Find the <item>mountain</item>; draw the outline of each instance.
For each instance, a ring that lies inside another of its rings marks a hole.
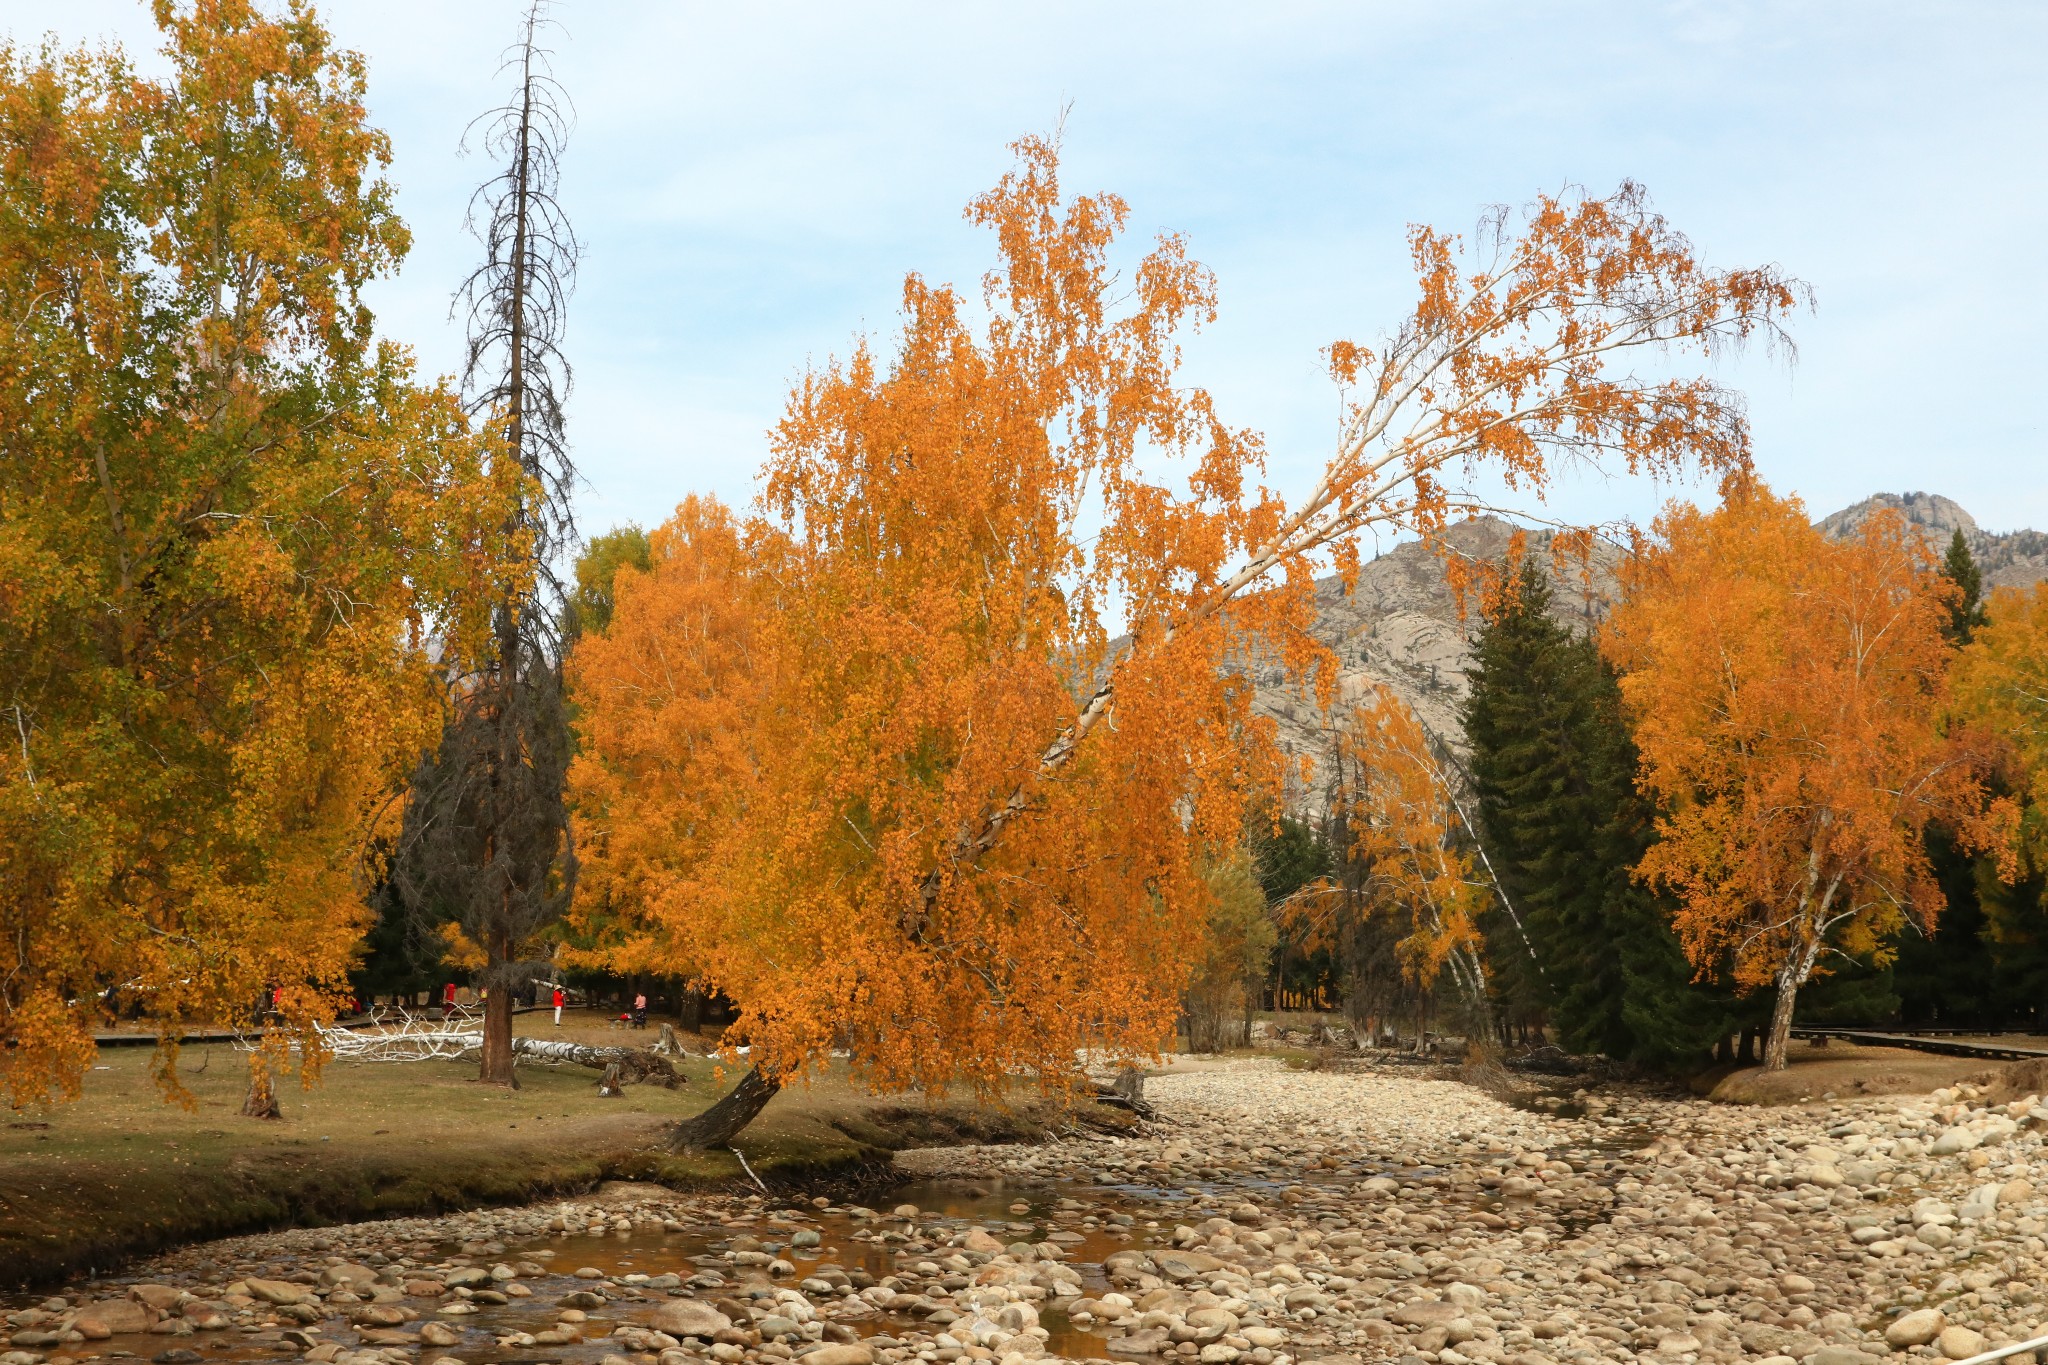
[[[1882,510],[1896,511],[1926,538],[1937,555],[1945,553],[1954,532],[1960,528],[1982,572],[1986,591],[1994,587],[2028,587],[2048,576],[2048,533],[2030,530],[2001,533],[1985,532],[1965,509],[1952,500],[1937,494],[1914,492],[1903,494],[1880,493],[1822,519],[1817,525],[1833,537],[1849,534],[1873,513]]]
[[[1319,772],[1333,746],[1333,716],[1341,720],[1378,684],[1385,684],[1415,712],[1424,726],[1461,764],[1467,756],[1461,720],[1478,617],[1476,601],[1459,602],[1436,553],[1409,541],[1363,565],[1354,589],[1348,596],[1336,575],[1316,582],[1318,613],[1310,632],[1338,656],[1338,689],[1332,714],[1325,716],[1312,695],[1275,663],[1251,665],[1255,686],[1254,712],[1275,720],[1281,749],[1290,756],[1306,756]],[[1553,568],[1552,616],[1575,629],[1586,629],[1604,615],[1612,593],[1620,548],[1602,542],[1582,570],[1568,562],[1561,572]],[[1446,536],[1449,552],[1476,562],[1498,562],[1507,553],[1515,528],[1501,519],[1480,516],[1451,527]],[[1527,555],[1549,567],[1550,533],[1526,532]],[[1320,781],[1312,778],[1292,804],[1314,806],[1320,799]]]
[[[1329,716],[1317,706],[1314,695],[1273,662],[1245,664],[1255,683],[1254,712],[1274,719],[1283,752],[1310,760],[1314,774],[1289,804],[1318,809],[1334,726],[1377,684],[1384,684],[1412,708],[1427,730],[1461,765],[1468,756],[1461,719],[1477,621],[1476,602],[1461,608],[1436,554],[1411,541],[1387,552],[1365,565],[1351,594],[1335,576],[1317,581],[1318,615],[1310,631],[1339,658],[1337,700]],[[1985,585],[2024,587],[2048,577],[2048,534],[2030,530],[2001,534],[1984,532],[1966,510],[1945,496],[1917,493],[1876,495],[1817,522],[1829,535],[1845,535],[1878,509],[1895,509],[1926,534],[1936,555],[1943,553],[1954,530],[1961,528],[1984,573]],[[1583,571],[1569,565],[1554,573],[1552,616],[1575,629],[1587,629],[1603,616],[1612,597],[1620,548],[1602,542]],[[1449,551],[1475,561],[1497,561],[1506,553],[1514,527],[1498,519],[1484,516],[1459,524],[1448,532]],[[1548,564],[1549,534],[1529,532],[1527,553],[1539,563]]]

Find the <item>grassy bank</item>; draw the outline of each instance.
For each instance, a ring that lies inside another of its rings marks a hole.
[[[683,1064],[690,1083],[674,1091],[636,1085],[622,1098],[599,1098],[595,1072],[581,1068],[521,1065],[522,1089],[510,1093],[475,1083],[475,1061],[333,1063],[313,1090],[281,1087],[282,1121],[249,1120],[239,1114],[246,1086],[245,1058],[228,1046],[187,1049],[180,1069],[198,1104],[190,1111],[163,1103],[149,1074],[149,1048],[105,1049],[79,1103],[40,1113],[13,1113],[0,1131],[0,1284],[35,1284],[112,1266],[180,1243],[265,1229],[437,1212],[580,1190],[611,1177],[653,1180],[680,1187],[715,1187],[746,1180],[738,1161],[728,1152],[670,1154],[658,1146],[662,1127],[706,1107],[732,1079],[700,1059]],[[750,1164],[767,1181],[845,1179],[905,1146],[1031,1138],[1043,1118],[1026,1105],[1008,1113],[868,1097],[834,1074],[779,1095],[739,1142]],[[544,1014],[521,1017],[519,1031],[604,1043],[628,1041],[628,1036],[574,1020],[558,1034]]]

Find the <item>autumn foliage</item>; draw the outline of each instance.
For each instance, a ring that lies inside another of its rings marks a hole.
[[[583,636],[570,660],[570,682],[579,701],[582,748],[571,768],[585,862],[575,919],[600,961],[623,971],[703,975],[717,946],[698,935],[716,922],[737,834],[758,808],[764,756],[757,750],[774,657],[758,616],[767,606],[731,513],[713,499],[692,497],[647,538],[649,567],[621,564],[605,589],[607,629]]]
[[[1487,986],[1479,921],[1493,894],[1452,795],[1454,778],[1438,758],[1418,718],[1389,688],[1378,684],[1372,696],[1354,710],[1341,739],[1342,813],[1366,914],[1389,917],[1399,928],[1398,948],[1405,976],[1426,988],[1447,972],[1464,999],[1484,1012]]]
[[[1471,261],[1454,238],[1418,229],[1419,306],[1380,350],[1333,346],[1332,369],[1352,397],[1337,454],[1308,496],[1293,505],[1260,483],[1262,448],[1177,378],[1179,336],[1214,314],[1214,281],[1169,235],[1120,279],[1111,256],[1128,211],[1113,195],[1062,199],[1052,145],[1024,140],[1015,171],[968,209],[1000,247],[979,305],[915,276],[905,282],[902,331],[885,355],[866,344],[802,379],[775,434],[756,509],[736,525],[695,503],[664,529],[649,573],[620,573],[608,637],[581,646],[571,669],[586,742],[574,783],[619,960],[688,966],[738,999],[758,1070],[779,1078],[846,1046],[864,1077],[883,1086],[1001,1085],[1016,1071],[1063,1080],[1084,1046],[1143,1051],[1163,1041],[1210,916],[1202,869],[1238,846],[1250,801],[1270,799],[1282,775],[1241,676],[1223,665],[1254,641],[1306,674],[1329,660],[1305,634],[1317,564],[1356,568],[1355,536],[1373,526],[1435,533],[1480,502],[1457,481],[1480,468],[1541,494],[1560,454],[1662,473],[1744,468],[1747,432],[1733,399],[1703,380],[1643,381],[1608,367],[1631,346],[1713,346],[1776,330],[1801,289],[1773,272],[1709,272],[1630,186],[1608,199],[1541,199],[1516,232],[1493,216]],[[1460,899],[1418,941],[1417,970],[1436,969],[1464,949]],[[1416,884],[1432,893],[1457,877],[1434,863]]]
[[[481,625],[464,607],[502,558],[484,534],[502,500],[480,473],[463,415],[446,393],[414,384],[405,356],[374,341],[360,288],[395,267],[408,242],[379,173],[389,149],[364,118],[362,67],[302,11],[270,21],[236,0],[203,0],[188,11],[162,6],[170,75],[145,81],[116,54],[0,49],[0,428],[7,433],[0,498],[0,968],[0,1081],[15,1104],[75,1093],[98,1027],[131,1010],[162,1031],[161,1077],[176,1094],[173,1037],[187,1027],[252,1024],[273,990],[280,1022],[299,1032],[333,1014],[365,919],[358,855],[440,718],[423,644],[430,623],[455,640]]]
[[[2032,874],[2048,870],[2048,584],[2036,584],[2028,590],[2005,589],[1994,592],[1985,606],[1985,619],[1956,660],[1953,681],[1956,705],[1972,725],[2002,741],[2011,787],[2025,798],[2024,819],[2015,848]]]
[[[1604,644],[1618,666],[1642,758],[1642,780],[1665,807],[1640,874],[1677,897],[1676,928],[1690,959],[1701,972],[1726,970],[1739,986],[1777,991],[1766,1064],[1781,1068],[1797,991],[1837,953],[1880,963],[1909,917],[1931,931],[1945,903],[1930,871],[1923,833],[1939,821],[1972,846],[1992,846],[2011,812],[1990,802],[1980,777],[1985,751],[1967,725],[1945,722],[1952,648],[1944,634],[1951,592],[1923,543],[1894,515],[1873,515],[1849,541],[1832,542],[1810,524],[1800,504],[1736,478],[1713,513],[1674,504],[1656,523],[1653,540],[1627,566],[1623,602],[1608,623]]]
[[[1131,251],[1123,200],[1062,193],[1055,145],[1025,138],[1010,173],[966,210],[997,246],[978,292],[907,278],[898,330],[802,374],[773,433],[755,501],[740,512],[691,498],[649,540],[612,543],[565,632],[583,631],[556,691],[553,573],[569,532],[556,310],[577,252],[550,198],[557,142],[529,41],[488,219],[471,361],[487,360],[471,414],[375,336],[362,295],[407,249],[381,173],[390,151],[364,115],[364,70],[298,5],[272,20],[243,0],[158,3],[172,74],[145,81],[116,54],[0,51],[0,423],[0,726],[0,1073],[15,1103],[75,1092],[96,1026],[135,1011],[159,1028],[169,1090],[180,1030],[274,1016],[266,1057],[315,1059],[364,926],[365,850],[397,844],[434,866],[381,868],[435,902],[527,899],[533,929],[573,893],[557,788],[576,716],[577,929],[614,968],[689,975],[739,1001],[752,1104],[841,1049],[876,1086],[1000,1090],[1022,1073],[1065,1084],[1093,1048],[1134,1055],[1166,1042],[1188,981],[1257,898],[1241,854],[1252,812],[1277,809],[1288,774],[1251,702],[1247,659],[1280,662],[1331,703],[1335,660],[1309,636],[1317,572],[1357,573],[1362,536],[1413,533],[1432,543],[1501,485],[1539,501],[1565,464],[1670,476],[1747,474],[1749,435],[1738,398],[1704,377],[1644,378],[1630,353],[1701,354],[1781,334],[1805,289],[1776,270],[1710,270],[1632,184],[1602,198],[1575,189],[1487,215],[1470,239],[1415,227],[1416,306],[1383,338],[1326,350],[1344,401],[1334,450],[1301,497],[1266,486],[1262,443],[1181,376],[1182,341],[1216,316],[1217,283],[1172,233]],[[1473,868],[1415,718],[1383,694],[1357,717],[1353,811],[1375,899],[1405,917],[1411,973],[1481,992]],[[1918,644],[1924,574],[1871,539],[1865,567],[1785,568],[1784,592],[1851,604],[1804,614],[1801,631],[1887,601],[1910,623],[1869,642],[1886,698],[1930,714],[1941,694]],[[1908,813],[1830,818],[1872,849],[1844,880],[1924,905],[1906,833],[1981,796],[1961,764],[1914,784]],[[530,939],[503,915],[465,916],[498,988],[517,981]],[[1648,568],[1624,643],[1645,675],[1669,666]],[[1953,737],[1905,725],[1849,765],[1959,753]],[[1655,768],[1719,798],[1739,786],[1675,739]],[[507,880],[510,779],[535,785],[526,873]],[[398,838],[405,781],[438,745],[448,779],[415,783],[413,821],[451,839]],[[487,1073],[510,1079],[509,994],[494,991]],[[492,458],[471,416],[509,436]],[[512,717],[520,677],[548,683]],[[1666,574],[1690,527],[1669,522]]]
[[[1002,239],[1005,266],[985,286],[986,325],[952,292],[913,278],[904,287],[904,334],[887,362],[866,348],[803,381],[775,438],[759,510],[741,527],[707,504],[689,503],[655,535],[652,571],[620,573],[609,632],[580,646],[573,667],[587,753],[575,776],[594,882],[637,908],[666,951],[742,1002],[756,1066],[778,1076],[846,1045],[875,1084],[939,1086],[958,1077],[995,1089],[1019,1068],[1058,1078],[1073,1071],[1076,1047],[1106,1041],[1146,1050],[1170,1036],[1178,986],[1200,952],[1208,902],[1201,855],[1236,843],[1247,790],[1272,776],[1271,763],[1249,762],[1248,687],[1216,668],[1229,642],[1221,620],[1151,640],[1185,594],[1213,584],[1236,549],[1245,471],[1257,449],[1174,384],[1177,329],[1208,316],[1211,282],[1169,239],[1138,265],[1131,310],[1113,314],[1107,251],[1125,213],[1113,198],[1060,202],[1049,149],[1031,146],[1018,173],[973,209]],[[1130,645],[1111,641],[1104,603],[1124,602],[1149,663],[1119,695],[1115,718],[1085,750],[1055,759],[1061,777],[1015,807],[1000,845],[973,859],[945,857],[1038,770],[1095,679]],[[1137,455],[1145,444],[1196,463],[1195,488],[1181,496],[1143,478]]]

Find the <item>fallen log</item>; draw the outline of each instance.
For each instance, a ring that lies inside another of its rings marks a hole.
[[[606,1084],[654,1083],[670,1090],[686,1083],[686,1078],[676,1071],[672,1060],[650,1050],[624,1047],[597,1047],[563,1040],[517,1037],[512,1041],[515,1056],[546,1062],[565,1062],[605,1072]],[[616,1078],[609,1073],[614,1066],[617,1070]]]

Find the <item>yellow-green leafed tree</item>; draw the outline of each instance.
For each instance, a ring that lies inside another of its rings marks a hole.
[[[92,1034],[119,1013],[139,1013],[168,1041],[189,1027],[252,1023],[261,1007],[302,1040],[339,999],[364,916],[356,869],[365,834],[395,813],[389,799],[440,723],[426,640],[459,641],[504,557],[486,530],[502,521],[503,492],[481,477],[464,416],[447,393],[415,384],[407,357],[374,339],[361,287],[395,267],[408,242],[380,173],[389,149],[364,116],[364,70],[300,5],[273,19],[236,0],[203,0],[188,9],[158,4],[171,71],[162,81],[140,78],[118,52],[0,48],[0,515],[0,1001],[0,1082],[15,1105],[74,1095],[93,1054]],[[175,1046],[165,1046],[158,1071],[176,1095]]]
[[[1211,899],[1206,952],[1195,969],[1187,991],[1185,1008],[1189,1050],[1214,1053],[1247,1042],[1251,1015],[1279,937],[1249,854],[1241,848],[1204,869],[1204,877]]]

